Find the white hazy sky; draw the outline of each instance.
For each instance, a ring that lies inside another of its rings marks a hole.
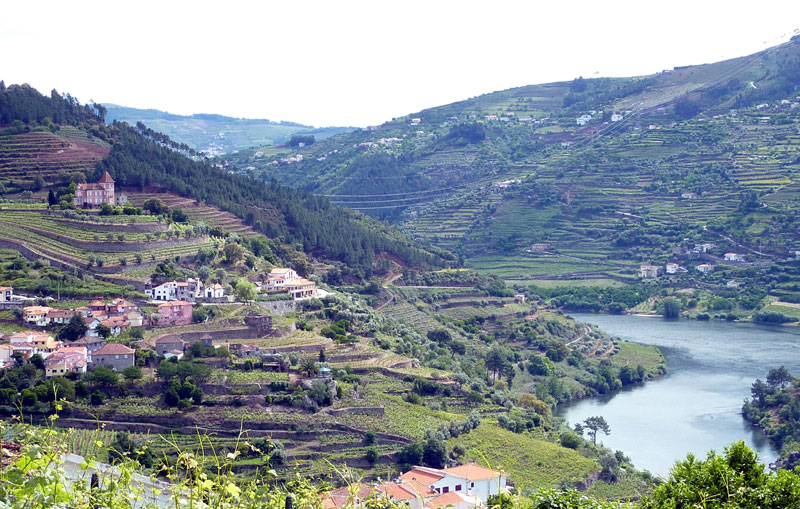
[[[47,94],[53,87],[85,101],[109,102],[133,107],[162,109],[177,114],[217,113],[231,116],[295,121],[315,125],[370,125],[433,106],[515,86],[584,77],[642,75],[681,65],[705,63],[748,54],[785,41],[800,27],[800,0],[719,1],[715,0],[627,1],[465,1],[424,0],[382,1],[234,1],[37,1],[4,1],[0,13],[0,77],[8,84],[26,82]]]

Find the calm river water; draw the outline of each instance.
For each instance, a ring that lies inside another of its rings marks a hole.
[[[768,369],[784,365],[795,375],[800,375],[800,329],[719,322],[669,321],[659,318],[619,315],[570,314],[576,320],[594,324],[613,336],[642,344],[658,346],[666,358],[669,374],[663,378],[625,389],[611,396],[590,399],[559,407],[557,413],[571,424],[594,415],[602,415],[609,423],[612,433],[608,436],[598,435],[598,440],[614,450],[621,450],[632,459],[635,466],[665,477],[676,460],[684,458],[689,451],[702,458],[710,448],[722,453],[724,446],[734,441],[743,440],[758,453],[764,462],[770,462],[777,458],[778,452],[759,431],[755,430],[741,417],[740,410],[744,399],[750,397],[750,386],[756,378],[765,379]]]

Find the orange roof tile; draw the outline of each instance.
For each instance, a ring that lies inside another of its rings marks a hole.
[[[403,501],[417,498],[414,494],[408,491],[405,487],[392,482],[393,483],[387,483],[383,485],[376,486],[376,489],[384,493],[391,498],[398,501]]]
[[[453,491],[441,495],[435,498],[426,504],[426,507],[433,509],[437,509],[456,506],[460,503],[469,501],[468,498],[457,492]]]
[[[468,464],[442,469],[442,471],[453,475],[465,478],[471,481],[489,479],[505,475],[504,472],[492,470],[487,468],[481,467],[475,464]]]
[[[425,485],[418,481],[414,480],[407,480],[402,483],[404,488],[412,493],[416,496],[423,496],[421,497],[426,498],[437,495],[436,493],[426,485]]]
[[[158,308],[162,307],[169,306],[174,306],[193,305],[190,303],[185,301],[181,301],[177,300],[175,301],[171,301],[159,304]]]
[[[99,183],[114,183],[113,179],[108,172],[107,170],[103,175],[98,182]]]
[[[399,479],[406,481],[410,481],[415,480],[426,486],[428,486],[444,477],[443,475],[439,475],[432,472],[425,471],[415,467],[411,470],[399,476]]]

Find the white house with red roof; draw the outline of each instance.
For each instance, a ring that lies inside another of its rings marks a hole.
[[[364,484],[357,485],[354,496],[348,488],[343,488],[329,492],[322,500],[323,509],[343,507],[348,501],[356,507],[362,507],[361,502],[372,497],[388,499],[398,505],[412,509],[462,509],[485,508],[489,497],[507,490],[507,478],[505,472],[488,469],[472,463],[443,469],[437,469],[418,466],[400,476],[392,482],[372,486]]]
[[[398,478],[398,484],[415,481],[427,487],[438,496],[453,492],[470,497],[477,497],[484,505],[489,497],[500,493],[506,489],[507,483],[507,476],[505,472],[489,469],[473,464],[468,464],[442,469],[438,469],[416,466],[410,471],[405,473]]]

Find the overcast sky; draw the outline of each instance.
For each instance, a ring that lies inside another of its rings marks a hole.
[[[47,94],[53,87],[85,101],[109,102],[133,107],[162,109],[177,114],[216,113],[240,117],[288,120],[314,125],[370,125],[429,107],[515,86],[584,77],[642,75],[681,65],[706,63],[748,54],[788,40],[800,26],[800,1],[570,1],[482,1],[404,0],[399,2],[363,1],[242,2],[231,0],[178,2],[141,0],[134,2],[26,1],[4,2],[0,14],[0,77],[8,84],[26,82]]]

